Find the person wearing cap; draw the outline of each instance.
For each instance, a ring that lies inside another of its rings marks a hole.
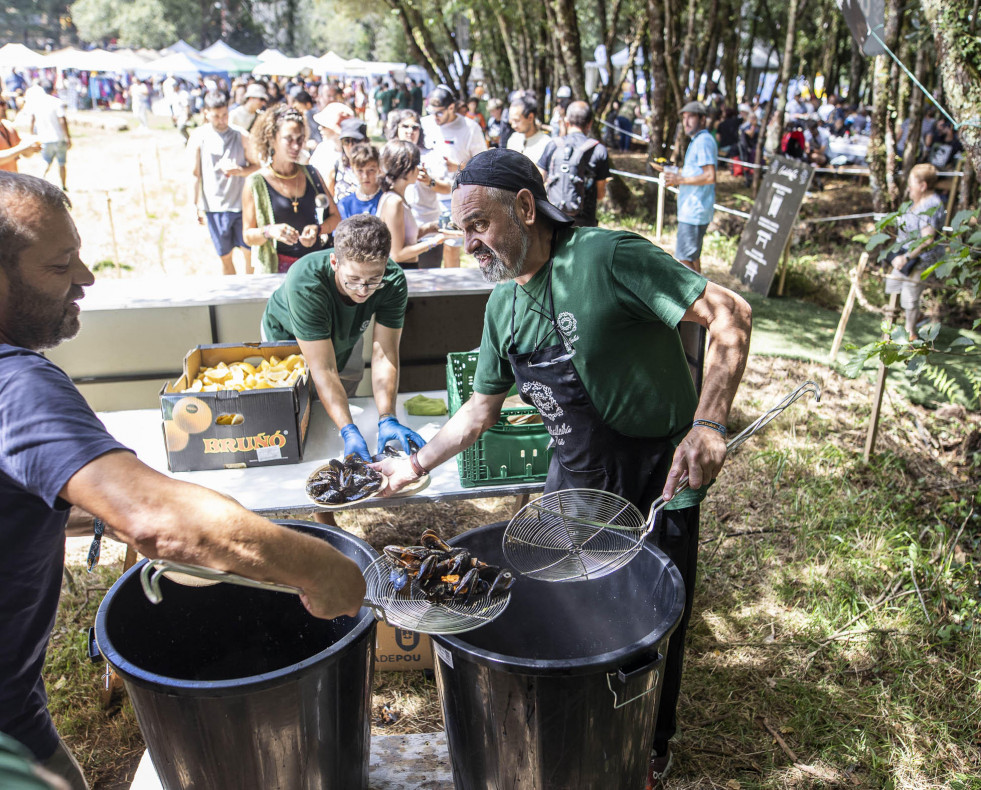
[[[421,122],[425,145],[443,159],[449,179],[476,154],[487,149],[483,132],[477,123],[458,113],[456,107],[457,100],[454,91],[446,85],[439,85],[429,94],[428,101],[429,114]],[[450,238],[443,245],[443,266],[447,268],[459,268],[462,243],[459,239]],[[442,225],[450,218],[450,194],[439,194],[441,209]]]
[[[556,92],[556,103],[549,124],[552,139],[565,136],[568,132],[566,120],[566,116],[569,105],[572,103],[572,92],[570,86],[566,85],[561,85]]]
[[[714,213],[716,173],[718,158],[718,148],[714,138],[706,128],[707,107],[699,101],[692,101],[683,106],[681,113],[684,132],[691,140],[685,154],[684,164],[680,172],[668,172],[663,176],[667,186],[678,186],[678,228],[675,252],[676,259],[700,273],[700,254],[705,233]]]
[[[388,478],[381,494],[390,495],[465,449],[498,421],[506,395],[514,385],[522,399],[538,409],[555,446],[545,486],[547,492],[572,488],[600,489],[622,496],[645,513],[660,495],[668,499],[657,543],[681,570],[687,595],[683,618],[668,647],[661,704],[653,738],[655,752],[652,773],[660,776],[670,758],[668,742],[674,733],[686,627],[691,614],[698,540],[698,504],[725,461],[728,413],[748,356],[752,309],[739,295],[709,281],[640,236],[624,231],[572,227],[572,219],[548,202],[540,171],[523,154],[494,148],[473,158],[456,177],[452,194],[453,220],[464,230],[466,250],[474,256],[486,280],[498,283],[488,301],[472,396],[427,445],[406,459],[387,459],[377,466]],[[696,394],[676,326],[682,318],[706,326],[712,337],[702,395]],[[675,493],[684,474],[692,488]]]
[[[392,236],[384,221],[375,215],[359,214],[342,221],[335,231],[333,249],[305,256],[291,268],[283,284],[271,295],[262,319],[261,335],[264,340],[296,340],[307,363],[320,401],[344,438],[344,456],[354,452],[369,462],[372,456],[353,418],[348,399],[355,394],[364,374],[364,334],[373,319],[371,376],[372,390],[379,415],[377,452],[382,452],[387,443],[397,440],[406,452],[426,444],[422,438],[399,422],[395,413],[399,374],[399,348],[408,295],[404,270],[390,258]]]
[[[268,100],[268,94],[261,83],[256,82],[247,86],[244,97],[244,103],[240,105],[230,112],[229,124],[243,129],[247,132],[251,131],[253,124]]]
[[[321,137],[321,141],[312,152],[309,164],[325,176],[333,169],[336,162],[341,157],[340,125],[343,120],[356,117],[354,111],[346,104],[339,102],[330,102],[325,105],[323,109],[309,116],[311,124],[318,127]]]
[[[340,147],[340,155],[335,160],[332,168],[324,173],[328,189],[331,193],[336,204],[357,191],[359,184],[359,180],[350,159],[352,151],[356,145],[367,140],[367,127],[365,122],[355,117],[344,118],[340,123],[340,130],[338,138]]]

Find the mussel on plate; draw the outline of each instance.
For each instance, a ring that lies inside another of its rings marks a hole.
[[[365,498],[378,491],[381,487],[383,479],[381,473],[369,467],[359,455],[351,453],[342,460],[333,459],[326,465],[313,474],[307,482],[306,491],[313,500],[326,505],[339,505],[354,502]]]

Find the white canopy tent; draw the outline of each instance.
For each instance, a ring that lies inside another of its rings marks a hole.
[[[153,61],[143,64],[135,69],[136,74],[141,78],[157,75],[172,75],[182,79],[193,80],[202,75],[209,74],[223,74],[227,71],[219,67],[216,63],[185,53],[174,53]]]
[[[256,58],[261,62],[272,59],[282,59],[287,57],[284,53],[277,49],[273,48],[267,48],[260,53]]]
[[[133,53],[108,51],[100,49],[87,51],[69,47],[49,54],[45,60],[45,66],[58,68],[59,70],[74,69],[82,71],[120,73],[136,70],[143,65],[144,61]]]
[[[219,40],[200,52],[200,56],[214,63],[224,71],[235,72],[249,72],[259,64],[259,59],[240,52],[223,41]]]
[[[280,76],[289,77],[294,76],[306,70],[317,73],[319,59],[313,56],[306,56],[295,58],[284,57],[272,58],[260,62],[256,67],[252,69],[252,73],[259,76]]]
[[[45,56],[41,53],[36,52],[22,44],[11,42],[0,47],[0,68],[15,68],[19,69],[44,67]]]
[[[177,42],[161,50],[161,55],[168,55],[181,53],[191,55],[198,55],[200,51],[182,39],[179,39]]]

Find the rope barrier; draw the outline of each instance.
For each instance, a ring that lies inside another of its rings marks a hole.
[[[596,119],[602,124],[615,130],[620,134],[626,135],[642,142],[647,143],[650,142],[642,136],[622,129],[618,126],[601,119]]]
[[[637,179],[661,185],[660,179],[655,177],[648,176],[625,171],[611,169],[610,174],[617,175]],[[751,214],[726,207],[719,204],[714,204],[715,210],[734,215],[747,220]],[[675,187],[665,186],[664,188],[668,191],[677,194],[679,190]]]

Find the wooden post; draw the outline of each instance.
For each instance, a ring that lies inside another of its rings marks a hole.
[[[967,165],[968,157],[964,156],[962,160],[961,164],[953,178],[946,208],[946,216],[948,224],[951,221],[953,214],[952,214],[957,192],[958,184],[962,173]]]
[[[791,230],[791,234],[784,249],[781,261],[780,278],[776,296],[783,296],[787,269],[789,265],[789,251],[793,233]]]
[[[666,188],[664,171],[659,172],[658,181],[658,189],[656,211],[656,227],[655,231],[656,243],[660,245],[662,235],[665,194]]]
[[[865,464],[869,462],[874,451],[887,373],[888,369],[880,358],[876,386],[873,398],[873,405],[863,458]],[[886,338],[890,334],[895,322],[900,294],[895,292],[890,297],[886,315],[887,323]]]
[[[829,357],[829,362],[834,362],[840,349],[849,319],[854,306],[862,277],[869,258],[868,252],[863,251],[852,278],[850,288],[834,338]]]
[[[138,163],[142,201],[144,209],[145,217],[149,218],[150,214],[148,209],[148,205],[145,184],[144,170],[141,157],[138,157]]]
[[[116,269],[117,278],[120,276],[120,264],[118,247],[112,214],[110,193],[106,190],[106,206],[108,218],[110,226],[111,236],[113,248],[113,262]]]
[[[160,157],[159,144],[154,145],[156,159],[158,174],[158,181],[162,182],[163,181],[161,161]]]

